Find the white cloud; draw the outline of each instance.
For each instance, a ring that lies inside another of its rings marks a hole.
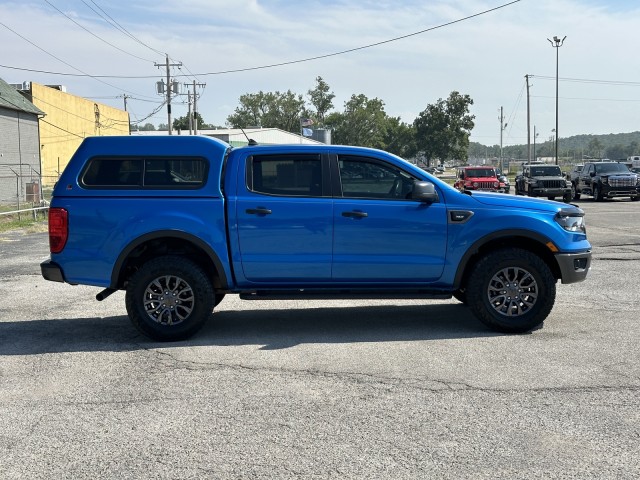
[[[499,143],[499,108],[503,105],[508,124],[503,144],[526,143],[526,114],[525,73],[539,76],[531,80],[531,122],[544,138],[555,126],[555,53],[546,39],[556,35],[568,37],[559,52],[560,77],[640,82],[640,68],[635,61],[637,40],[635,26],[640,23],[640,10],[635,1],[608,2],[604,0],[525,0],[475,18],[382,45],[322,59],[279,67],[238,73],[199,76],[197,81],[206,83],[198,109],[208,123],[223,124],[242,94],[260,91],[290,90],[305,95],[317,76],[322,76],[336,94],[335,107],[339,110],[353,93],[383,99],[388,113],[410,123],[426,106],[456,90],[473,98],[476,123],[471,139],[488,145]],[[86,6],[101,7],[132,35],[159,52],[168,52],[173,62],[183,62],[182,73],[210,73],[287,62],[352,49],[434,27],[507,3],[487,0],[371,2],[351,0],[291,2],[282,0],[204,1],[143,1],[117,5],[76,1],[48,0],[100,38],[136,56],[127,55],[84,31],[44,2],[0,2],[0,22],[38,46],[80,70],[94,75],[153,76],[145,79],[106,78],[101,81],[88,78],[37,73],[0,67],[0,77],[11,83],[26,81],[66,85],[69,92],[121,107],[123,93],[134,96],[127,103],[134,119],[145,117],[161,99],[155,94],[155,81],[165,75],[153,62],[164,63],[164,56],[141,45],[114,28]],[[639,131],[637,110],[640,105],[640,83],[627,85],[560,81],[560,135]],[[0,64],[11,67],[58,72],[78,73],[1,25],[0,41],[5,46]],[[187,106],[174,102],[173,117],[186,114]],[[156,124],[167,122],[163,112],[149,120]]]

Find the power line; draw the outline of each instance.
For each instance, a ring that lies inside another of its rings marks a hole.
[[[106,22],[113,26],[124,34],[131,39],[143,46],[147,48],[155,53],[162,55],[163,53],[156,49],[148,45],[140,40],[128,31],[121,25],[93,0],[90,2],[105,15],[103,15],[97,11],[92,7],[84,0],[81,1],[95,13],[99,16],[103,18]]]
[[[151,60],[146,59],[133,54],[122,49],[105,40],[88,29],[73,19],[65,13],[59,9],[48,0],[44,0],[47,4],[53,8],[58,12],[77,26],[81,28],[94,37],[115,49],[121,52],[136,58],[144,61],[151,62]]]
[[[640,86],[640,82],[619,81],[615,80],[604,80],[588,79],[559,77],[559,81],[560,80],[568,82],[583,83],[589,83],[610,85],[629,86]],[[545,80],[554,80],[555,82],[555,77],[548,76],[530,75],[531,78],[537,78]]]
[[[520,2],[522,0],[514,0],[512,1],[487,10],[415,32],[362,46],[322,55],[295,60],[259,66],[213,72],[200,73],[187,75],[174,75],[174,77],[194,77],[201,76],[220,75],[232,73],[238,73],[278,67],[307,62],[328,58],[358,51],[383,45],[426,33],[472,19],[484,15]],[[97,78],[141,79],[156,78],[156,76],[127,76],[105,75],[93,75],[83,74],[90,77]],[[68,76],[84,76],[81,75],[67,73],[44,71],[0,65],[1,67],[34,72]]]
[[[39,46],[25,37],[9,27],[5,23],[0,22],[0,26],[1,25],[10,31],[30,44],[48,55],[70,67],[77,71],[82,73],[82,75],[77,75],[91,78],[110,87],[120,90],[124,90],[120,88],[110,84],[93,75],[87,74],[87,73],[63,60]],[[132,91],[127,93],[133,93]]]

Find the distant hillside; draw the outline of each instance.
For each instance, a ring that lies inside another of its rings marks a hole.
[[[640,131],[635,132],[600,135],[578,135],[560,139],[558,150],[560,158],[579,161],[584,157],[622,159],[632,155],[640,155]],[[470,142],[469,151],[469,158],[494,158],[500,156],[500,145],[487,146],[474,142]],[[528,155],[527,144],[522,145],[514,145],[503,147],[503,158],[526,159]],[[535,146],[535,157],[549,157],[554,156],[554,146],[552,141],[548,140],[541,142],[539,136]],[[534,157],[533,151],[534,147],[532,138],[531,151]]]

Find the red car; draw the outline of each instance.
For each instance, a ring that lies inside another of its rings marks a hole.
[[[466,167],[462,167],[458,169],[457,178],[453,186],[461,191],[466,190],[474,190],[498,192],[504,192],[504,186],[501,187],[495,168],[490,166],[470,166]]]

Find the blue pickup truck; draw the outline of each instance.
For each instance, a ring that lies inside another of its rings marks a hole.
[[[591,264],[591,247],[586,235],[583,211],[575,206],[552,201],[482,192],[461,192],[397,156],[376,149],[327,145],[256,145],[234,148],[219,140],[202,136],[168,136],[164,137],[94,137],[85,139],[66,167],[54,189],[49,214],[50,258],[40,265],[45,280],[103,287],[96,297],[99,301],[118,290],[125,290],[125,307],[134,326],[154,340],[173,341],[188,338],[198,331],[226,294],[238,294],[242,299],[339,298],[455,298],[468,306],[478,319],[491,329],[503,332],[524,332],[540,326],[553,308],[557,284],[584,281]]]

